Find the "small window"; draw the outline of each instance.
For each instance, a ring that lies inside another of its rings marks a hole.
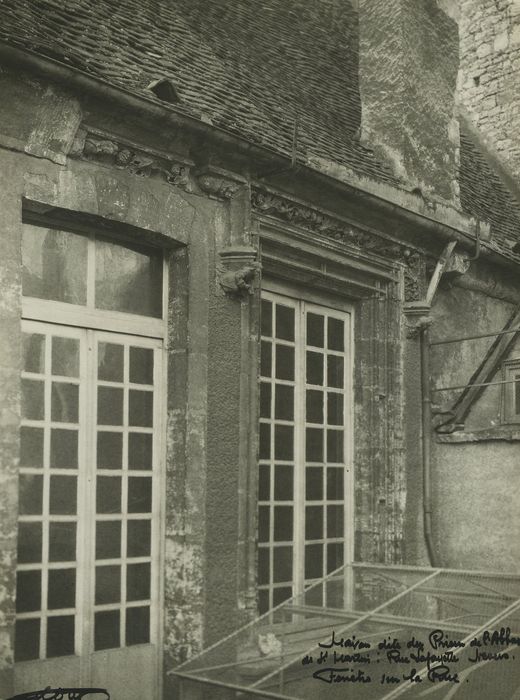
[[[22,261],[23,265],[22,286],[23,296],[40,299],[63,302],[92,308],[162,318],[162,253],[157,250],[120,242],[115,243],[94,235],[85,235],[28,224],[24,224],[22,240]]]
[[[504,362],[504,381],[505,379],[504,390],[503,423],[520,423],[520,358]]]

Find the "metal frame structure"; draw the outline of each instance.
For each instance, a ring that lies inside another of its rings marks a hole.
[[[497,666],[473,666],[469,657],[471,641],[498,625],[507,625],[516,634],[520,633],[520,574],[405,566],[354,563],[348,564],[266,614],[248,624],[169,673],[178,679],[181,699],[200,696],[182,692],[207,687],[229,691],[229,695],[217,697],[272,698],[287,700],[311,698],[333,697],[331,686],[316,682],[311,675],[316,666],[302,664],[301,659],[315,657],[334,630],[335,639],[344,638],[372,641],[372,666],[367,669],[382,671],[384,665],[374,666],[379,661],[378,641],[405,633],[405,639],[415,638],[440,628],[463,647],[459,649],[460,662],[456,670],[467,677],[478,667],[491,671]],[[357,684],[341,683],[341,698],[389,700],[402,696],[408,698],[412,684],[387,685],[376,683],[370,684],[370,694],[363,695],[363,687]],[[322,589],[327,589],[333,601],[325,608],[312,602],[320,597]],[[432,664],[422,662],[414,671],[420,682],[428,675]],[[499,668],[504,677],[515,667],[510,663]],[[439,685],[432,685],[427,692],[440,693]],[[390,663],[388,668],[398,673],[399,666]],[[511,683],[520,687],[520,679],[512,678]],[[449,698],[458,690],[449,688]],[[350,651],[338,646],[340,652]],[[434,694],[434,698],[447,697]]]

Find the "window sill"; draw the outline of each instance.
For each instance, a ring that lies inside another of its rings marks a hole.
[[[437,442],[442,443],[465,443],[491,441],[501,440],[509,442],[520,441],[520,424],[512,424],[508,425],[498,426],[486,429],[471,431],[473,432],[460,431],[449,434],[437,434]]]

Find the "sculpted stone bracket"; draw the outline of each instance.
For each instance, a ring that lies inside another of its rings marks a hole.
[[[169,184],[179,187],[188,192],[193,192],[193,186],[190,174],[190,169],[193,163],[185,160],[176,160],[166,155],[139,148],[139,147],[129,143],[119,142],[108,136],[97,132],[84,131],[76,140],[71,156],[112,166],[141,177],[160,179]]]
[[[246,298],[254,293],[255,289],[255,282],[259,275],[261,267],[257,259],[257,252],[255,248],[247,246],[238,246],[221,249],[219,252],[220,262],[218,268],[218,275],[219,283],[225,294],[235,298]]]
[[[213,197],[220,199],[228,200],[232,198],[242,189],[248,185],[247,180],[240,176],[225,170],[212,166],[208,166],[197,171],[196,176],[200,189]]]
[[[406,322],[406,337],[410,339],[417,338],[423,328],[428,327],[432,324],[432,319],[429,315],[430,309],[430,305],[424,301],[411,301],[406,303],[405,302],[404,311]]]

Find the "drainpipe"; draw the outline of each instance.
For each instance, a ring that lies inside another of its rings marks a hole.
[[[457,242],[453,240],[447,243],[440,256],[423,300],[408,303],[406,310],[409,317],[416,317],[411,326],[419,333],[420,353],[421,419],[421,452],[423,487],[423,519],[424,537],[430,565],[437,569],[440,565],[439,560],[433,541],[432,513],[431,446],[432,414],[431,405],[430,362],[430,337],[429,328],[431,324],[430,310],[442,276],[447,267]]]
[[[429,559],[431,566],[435,568],[439,567],[439,562],[433,542],[432,525],[432,496],[431,473],[431,430],[432,422],[431,399],[430,368],[430,350],[429,323],[425,322],[420,331],[420,356],[421,362],[420,366],[421,380],[422,412],[422,463],[423,485],[423,514],[424,536]]]

